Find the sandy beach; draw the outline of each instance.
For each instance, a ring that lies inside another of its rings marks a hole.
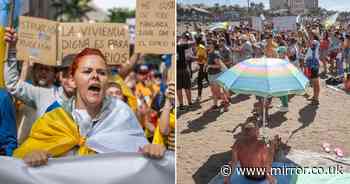
[[[219,171],[221,166],[228,162],[231,157],[230,147],[235,140],[234,136],[240,132],[239,124],[243,123],[251,114],[254,102],[256,101],[254,96],[237,95],[232,96],[232,103],[228,112],[217,111],[206,113],[212,104],[209,88],[206,88],[203,92],[202,101],[193,106],[190,110],[184,111],[178,111],[177,128],[177,183],[182,184],[207,184]],[[290,146],[292,150],[297,150],[308,151],[314,153],[324,153],[321,146],[322,142],[327,142],[331,144],[332,148],[339,147],[344,151],[346,156],[350,157],[350,95],[329,88],[323,83],[321,87],[320,102],[319,106],[311,105],[309,101],[303,96],[296,96],[290,100],[288,113],[279,113],[277,108],[280,104],[280,100],[276,98],[273,99],[273,107],[270,111],[271,122],[268,126],[267,132],[272,136],[277,134],[281,137],[283,142]],[[193,87],[192,94],[194,100],[197,96],[197,91]],[[310,87],[307,94],[312,95],[312,91]],[[334,156],[333,152],[328,156]],[[346,166],[344,170],[350,170]],[[313,164],[312,161],[307,164]]]

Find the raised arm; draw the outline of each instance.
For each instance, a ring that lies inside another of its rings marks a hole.
[[[141,54],[138,54],[134,53],[131,57],[128,64],[127,64],[123,66],[122,67],[119,72],[119,74],[124,80],[127,77],[132,70],[134,66],[135,65],[137,64],[141,56],[139,55]]]
[[[170,111],[171,111],[173,107],[172,100],[175,99],[175,85],[174,83],[170,83],[167,92],[167,96],[165,104],[163,108],[163,111],[160,118],[160,130],[163,136],[164,135],[168,135],[170,132]]]
[[[20,77],[18,69],[18,61],[16,57],[16,48],[17,36],[15,30],[12,28],[6,28],[5,40],[9,43],[9,55],[5,63],[4,70],[4,75],[6,88],[8,92],[18,98],[26,104],[32,107],[36,108],[36,102],[40,93],[40,88],[25,82],[25,79],[28,68],[28,64],[24,64],[22,68],[23,72]]]

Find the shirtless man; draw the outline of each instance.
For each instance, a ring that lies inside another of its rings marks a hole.
[[[242,137],[238,138],[234,145],[232,147],[232,161],[231,163],[232,171],[235,171],[235,168],[238,162],[241,168],[262,168],[261,170],[265,169],[268,172],[260,173],[244,173],[246,178],[250,180],[260,181],[264,180],[268,180],[270,184],[277,184],[276,180],[270,173],[275,152],[277,145],[278,140],[278,136],[275,137],[273,141],[270,142],[270,148],[265,144],[263,140],[259,140],[259,130],[251,121],[243,127],[242,133],[243,133]],[[230,178],[225,176],[224,181],[225,184],[230,184]],[[253,172],[253,170],[250,171]]]

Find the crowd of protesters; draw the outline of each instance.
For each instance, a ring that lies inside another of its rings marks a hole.
[[[317,108],[320,104],[321,78],[328,85],[332,85],[350,93],[350,37],[349,26],[324,26],[318,22],[299,23],[297,30],[291,31],[278,31],[272,28],[272,25],[266,25],[263,31],[257,31],[247,24],[234,27],[220,27],[202,30],[194,24],[192,31],[187,26],[186,31],[177,34],[177,52],[178,56],[177,65],[177,93],[179,101],[179,111],[191,110],[194,103],[203,103],[202,99],[203,83],[208,83],[210,87],[212,106],[205,112],[218,111],[227,111],[230,104],[230,99],[233,93],[220,86],[216,79],[224,72],[242,61],[252,58],[277,58],[286,60],[292,64],[310,80],[310,85],[313,89],[311,94],[304,94],[311,106]],[[271,107],[272,97],[265,100],[257,95],[252,114],[242,126],[241,133],[235,136],[235,142],[232,147],[232,155],[230,163],[233,171],[239,164],[241,168],[265,168],[267,172],[261,173],[243,173],[245,181],[266,181],[271,184],[277,183],[277,177],[271,175],[270,171],[276,154],[281,144],[281,139],[277,134],[271,141],[265,136],[262,140],[259,128],[266,119],[268,125],[271,121],[268,115]],[[290,109],[288,104],[292,94],[279,97],[281,104],[278,109],[281,113],[287,113]],[[224,184],[239,183],[239,177],[224,176]],[[197,100],[193,101],[191,94],[192,84],[197,84]],[[187,96],[187,105],[186,107],[182,94],[184,88]],[[336,153],[340,158],[344,154],[340,149]],[[199,72],[195,76],[195,71]]]
[[[86,48],[82,52],[65,56],[60,66],[53,66],[25,61],[18,61],[16,57],[16,50],[17,36],[14,29],[7,28],[5,36],[0,39],[5,39],[10,46],[8,59],[5,63],[4,73],[6,87],[0,91],[1,108],[0,121],[0,154],[10,156],[26,149],[24,158],[28,165],[41,165],[46,163],[49,155],[57,157],[63,155],[56,155],[50,148],[40,147],[41,151],[28,151],[31,143],[41,130],[33,129],[38,126],[55,102],[63,106],[73,101],[71,116],[78,125],[81,136],[90,136],[85,133],[93,131],[97,122],[111,121],[116,117],[116,121],[126,121],[115,131],[122,131],[123,127],[136,129],[140,127],[146,140],[151,144],[147,145],[139,150],[146,155],[157,158],[162,157],[166,149],[175,150],[175,119],[174,115],[175,95],[175,85],[167,80],[167,74],[171,64],[171,55],[159,55],[151,57],[160,60],[159,64],[148,64],[145,58],[147,55],[132,53],[128,64],[108,66],[102,52],[97,49]],[[115,108],[107,115],[103,115],[105,111],[109,113],[108,108]],[[86,109],[88,115],[84,114],[82,109]],[[128,140],[126,136],[119,140]],[[135,144],[127,141],[123,144]],[[63,143],[58,142],[53,147]],[[93,107],[99,104],[98,109]],[[99,153],[95,149],[93,153]],[[136,121],[138,125],[132,124]]]
[[[227,111],[232,94],[218,85],[215,80],[220,74],[229,68],[242,61],[251,58],[267,57],[272,58],[279,58],[287,60],[291,63],[307,76],[310,80],[310,85],[313,89],[312,97],[309,99],[313,105],[319,105],[320,83],[320,78],[326,79],[326,83],[332,85],[337,85],[342,84],[345,91],[350,92],[350,82],[349,78],[350,68],[350,34],[348,31],[349,26],[337,26],[325,27],[318,21],[298,24],[298,29],[293,31],[278,31],[274,29],[272,25],[266,24],[263,31],[257,31],[247,24],[228,28],[206,29],[199,28],[195,23],[191,24],[191,28],[187,26],[185,31],[178,34],[177,39],[177,52],[178,56],[177,65],[177,95],[179,102],[179,111],[191,108],[193,101],[190,91],[191,87],[191,81],[197,80],[197,90],[198,88],[197,102],[201,100],[203,87],[203,81],[209,83],[210,88],[213,101],[213,106],[208,110],[218,110],[222,107],[224,111]],[[280,111],[288,112],[288,96],[280,97],[281,101]],[[182,89],[186,92],[188,108],[184,105],[183,100]],[[267,114],[269,108],[271,99],[265,104]],[[194,70],[198,71],[197,79],[193,78]],[[261,101],[256,106],[262,106]]]

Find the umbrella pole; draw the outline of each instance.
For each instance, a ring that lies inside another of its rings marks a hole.
[[[267,141],[265,135],[266,137],[265,128],[266,121],[265,112],[266,114],[265,110],[266,111],[265,107],[266,103],[265,105],[266,101],[266,99],[264,96],[263,101],[263,106],[262,104],[263,111],[262,109],[263,115],[263,121],[261,129],[261,135],[260,135],[265,143],[267,143]]]
[[[266,109],[265,108],[266,103],[266,99],[264,96],[263,101],[263,106],[262,104],[263,110],[263,112],[262,110],[263,114],[263,126],[262,124],[263,131],[265,126],[266,120],[264,119],[266,119],[265,115],[266,111],[265,113]]]

